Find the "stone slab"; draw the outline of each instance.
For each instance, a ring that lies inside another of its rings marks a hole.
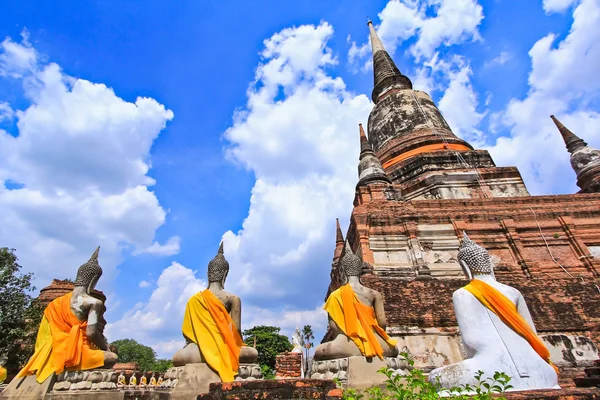
[[[58,391],[51,392],[44,397],[44,400],[125,400],[125,392],[118,390],[101,391],[99,390],[75,390],[71,391],[57,392]]]
[[[168,398],[172,400],[195,400],[198,395],[209,392],[210,383],[220,382],[220,378],[206,363],[195,363],[185,365],[176,385],[170,391]],[[154,398],[158,398],[166,393],[157,390],[155,393],[156,397]]]
[[[2,392],[0,395],[0,399],[12,399],[35,400],[42,399],[51,390],[56,378],[54,374],[53,374],[43,382],[41,384],[36,381],[35,375],[27,376],[23,378],[14,378],[6,388]]]
[[[600,389],[582,388],[571,388],[573,389],[549,390],[544,390],[524,391],[504,393],[504,397],[508,400],[596,400],[600,399]]]
[[[379,369],[388,367],[385,362],[376,357],[368,358],[361,356],[348,357],[347,383],[344,386],[348,388],[360,390],[375,386],[379,386],[384,384],[387,377],[383,374],[378,372]]]

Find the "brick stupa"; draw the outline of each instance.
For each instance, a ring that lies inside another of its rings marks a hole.
[[[364,259],[362,282],[384,295],[389,334],[412,353],[418,367],[428,370],[463,360],[463,354],[452,302],[452,293],[467,283],[456,257],[462,231],[490,251],[495,264],[497,279],[520,290],[524,295],[538,330],[551,351],[552,359],[561,369],[561,384],[569,386],[570,377],[580,374],[598,358],[596,343],[600,343],[600,195],[599,190],[600,166],[593,149],[586,148],[583,158],[580,148],[586,143],[566,134],[563,126],[559,126],[571,153],[579,151],[575,168],[581,190],[578,194],[531,196],[516,167],[497,167],[487,150],[477,149],[455,135],[428,94],[413,88],[410,79],[402,74],[379,40],[373,26],[369,23],[374,69],[373,109],[369,115],[367,136],[360,127],[361,153],[359,163],[359,176],[347,237],[353,251]],[[328,295],[340,286],[338,268],[340,244],[344,241],[338,227]],[[364,160],[367,155],[370,159],[366,169]]]

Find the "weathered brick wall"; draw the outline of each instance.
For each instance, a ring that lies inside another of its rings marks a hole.
[[[333,400],[342,398],[342,391],[336,387],[335,383],[330,380],[308,379],[280,379],[276,380],[263,380],[222,383],[211,383],[209,393],[198,395],[197,400],[225,400],[229,399],[234,400],[275,399],[285,400],[298,399],[310,399]]]
[[[300,378],[302,369],[302,354],[300,353],[287,352],[281,354],[276,357],[276,378]]]
[[[488,249],[496,262],[496,279],[520,290],[526,299],[537,328],[542,333],[565,333],[590,337],[596,344],[600,344],[600,259],[591,256],[590,247],[600,247],[600,194],[595,194],[442,200],[402,201],[400,186],[376,185],[358,188],[347,236],[354,250],[359,252],[365,262],[372,263],[374,259],[369,240],[371,236],[419,238],[419,226],[423,224],[452,226],[457,240],[465,230],[471,238]],[[456,329],[456,321],[452,302],[452,293],[468,282],[453,276],[423,280],[406,279],[380,273],[376,269],[362,277],[363,282],[384,295],[388,326],[394,329],[417,328],[451,331]],[[339,287],[338,270],[333,266],[331,291]]]

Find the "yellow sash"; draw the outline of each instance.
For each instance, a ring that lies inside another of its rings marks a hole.
[[[368,357],[372,357],[376,355],[383,360],[383,350],[373,331],[380,335],[391,347],[395,346],[396,342],[390,339],[386,332],[378,324],[373,308],[361,303],[354,293],[350,285],[348,283],[330,294],[325,304],[324,308],[342,331],[353,340],[364,356]]]
[[[5,379],[6,381],[7,375],[7,371],[4,367],[0,366],[0,383],[4,382]]]
[[[34,354],[16,377],[23,377],[27,375],[36,374],[37,382],[42,383],[53,373],[59,374],[66,369],[73,370],[86,370],[100,367],[104,365],[104,351],[92,348],[86,334],[87,321],[79,321],[70,308],[71,292],[52,301],[45,310],[37,335]]]
[[[527,341],[540,357],[554,367],[558,374],[558,368],[554,366],[550,360],[550,354],[547,348],[541,339],[533,330],[522,316],[518,313],[517,306],[504,295],[500,292],[488,284],[478,279],[474,279],[464,288],[475,296],[484,306],[494,313],[509,327]]]
[[[218,373],[223,382],[232,382],[239,369],[239,355],[243,342],[233,321],[221,301],[208,289],[191,297],[186,306],[182,330],[184,336],[198,345],[204,359],[209,366]]]

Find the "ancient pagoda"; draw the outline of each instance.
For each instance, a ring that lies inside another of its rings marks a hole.
[[[581,189],[578,194],[531,196],[516,167],[498,167],[486,150],[474,149],[472,145],[455,135],[428,94],[413,88],[411,80],[401,72],[383,46],[371,22],[368,23],[373,55],[374,85],[372,93],[373,108],[369,116],[367,132],[359,125],[360,150],[358,171],[359,175],[349,227],[345,238],[338,227],[328,295],[340,286],[339,259],[346,238],[363,261],[362,283],[383,294],[388,322],[387,332],[412,354],[418,366],[428,370],[460,361],[464,357],[452,304],[452,293],[466,282],[456,257],[463,231],[489,251],[495,265],[495,278],[523,292],[539,333],[550,349],[553,360],[561,369],[561,380],[599,357],[596,343],[600,343],[600,195],[599,191],[600,167],[596,151],[557,122],[568,149]]]

